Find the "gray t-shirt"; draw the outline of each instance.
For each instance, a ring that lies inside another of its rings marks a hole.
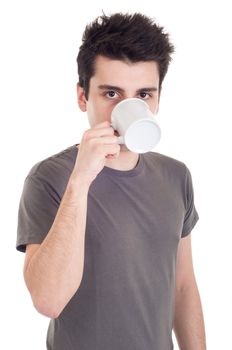
[[[140,154],[136,167],[128,171],[120,171],[105,166],[89,187],[86,228],[84,271],[80,287],[61,313],[59,317],[50,321],[47,337],[47,349],[56,350],[173,350],[172,333],[174,304],[176,256],[179,240],[190,233],[198,219],[198,215],[194,205],[194,196],[190,172],[184,163],[155,152]],[[34,165],[25,180],[19,208],[17,239],[17,249],[24,252],[27,243],[41,243],[51,227],[66,187],[70,175],[73,169],[78,149],[74,145]]]

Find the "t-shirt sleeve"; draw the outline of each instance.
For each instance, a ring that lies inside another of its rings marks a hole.
[[[17,234],[16,249],[22,252],[25,252],[27,244],[40,244],[44,240],[52,225],[59,206],[59,201],[54,189],[40,179],[34,176],[28,176],[25,180],[19,204]]]
[[[193,187],[191,174],[188,168],[186,168],[185,187],[185,214],[183,226],[182,231],[181,238],[185,237],[190,234],[195,225],[199,218],[194,202],[194,192]]]

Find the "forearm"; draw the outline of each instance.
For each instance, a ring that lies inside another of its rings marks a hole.
[[[84,248],[86,223],[88,190],[89,186],[77,178],[70,177],[68,184],[52,226],[39,248],[31,258],[24,272],[25,281],[32,297],[33,302],[38,311],[50,317],[56,318],[74,294],[80,285],[82,277],[84,264]]]
[[[203,314],[199,292],[196,284],[192,284],[191,288],[187,288],[184,290],[176,292],[175,306],[174,329],[175,334],[177,339],[180,350],[206,350],[206,345],[205,332]]]

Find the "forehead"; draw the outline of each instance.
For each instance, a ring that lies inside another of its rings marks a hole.
[[[125,61],[119,60],[115,60],[102,56],[97,56],[95,63],[95,72],[91,79],[91,85],[108,84],[119,86],[127,86],[132,85],[136,88],[143,87],[141,86],[157,85],[159,81],[159,77],[158,66],[155,61],[139,62],[133,63]]]

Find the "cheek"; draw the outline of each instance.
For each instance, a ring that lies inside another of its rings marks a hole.
[[[158,103],[158,98],[149,103],[148,104],[152,113],[154,114],[158,113],[159,104]]]
[[[154,109],[153,113],[156,114],[158,113],[159,107],[158,103],[157,103]]]
[[[112,108],[109,106],[105,104],[101,101],[95,101],[95,102],[88,105],[87,111],[89,122],[92,127],[107,120],[109,120],[110,122],[111,116],[111,112]]]

